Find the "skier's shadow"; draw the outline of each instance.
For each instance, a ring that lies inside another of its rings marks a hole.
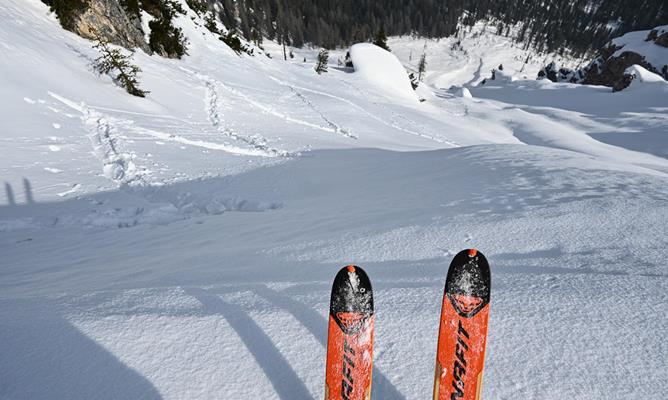
[[[283,400],[312,399],[312,397],[304,384],[264,331],[247,314],[243,309],[222,299],[220,294],[242,290],[248,290],[265,299],[277,307],[284,309],[292,315],[326,348],[327,344],[327,320],[316,311],[308,306],[288,296],[261,284],[254,284],[224,288],[216,288],[215,291],[198,288],[185,289],[187,293],[193,296],[203,304],[207,312],[222,315],[236,332],[267,376],[279,397]],[[373,370],[373,382],[372,397],[386,400],[404,400],[406,399],[380,370],[374,365]]]
[[[255,321],[240,307],[224,300],[218,295],[199,288],[191,288],[185,291],[200,301],[207,313],[222,315],[228,323],[235,331],[271,383],[278,396],[283,400],[306,399],[313,399],[305,385],[285,358],[274,345],[269,337]]]
[[[316,311],[310,307],[286,295],[271,289],[264,285],[249,285],[244,287],[234,286],[234,292],[244,289],[249,290],[268,301],[277,307],[283,308],[295,317],[320,343],[325,348],[327,348],[327,320]],[[373,382],[372,391],[373,397],[385,400],[405,400],[405,398],[386,376],[374,364],[373,371]],[[259,335],[266,337],[266,334],[256,325]],[[296,399],[295,394],[291,392],[291,395],[285,398]],[[238,308],[238,312],[243,314],[245,318],[251,319],[244,314],[242,310]],[[273,352],[278,353],[281,358],[280,353],[273,347]],[[201,289],[200,290],[212,297],[212,295]],[[258,359],[258,363],[267,362]],[[295,374],[294,379],[299,379]],[[298,384],[303,385],[300,380]],[[285,397],[279,394],[282,399]],[[308,395],[303,398],[310,398]]]
[[[253,285],[252,290],[257,294],[273,304],[288,311],[307,328],[310,333],[326,348],[327,346],[327,334],[328,322],[316,311],[310,307],[264,285]],[[385,400],[405,400],[405,398],[383,373],[374,365],[373,372],[372,396],[378,398]]]

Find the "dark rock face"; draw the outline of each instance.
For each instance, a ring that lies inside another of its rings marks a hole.
[[[591,85],[600,85],[610,87],[615,91],[623,90],[630,85],[633,77],[625,72],[629,67],[638,64],[649,71],[659,75],[668,81],[668,65],[652,65],[642,55],[632,51],[624,51],[624,46],[618,46],[611,43],[602,50],[599,56],[581,70],[575,71],[562,68],[558,70],[553,62],[547,66],[539,73],[539,77],[545,77],[555,82],[567,81],[573,83],[579,83]],[[650,41],[662,47],[668,47],[668,31],[658,28],[649,32],[645,41]]]
[[[645,40],[646,41],[652,41],[656,44],[663,47],[668,47],[668,31],[664,31],[660,32],[659,29],[652,29]]]
[[[654,67],[645,60],[645,57],[637,53],[629,51],[625,51],[614,57],[611,56],[607,58],[599,57],[587,67],[585,69],[585,75],[582,83],[590,85],[600,85],[612,87],[614,91],[619,91],[624,89],[631,83],[625,73],[626,69],[636,64],[654,73],[659,73]],[[606,51],[605,53],[615,54],[617,48],[613,45],[614,51]]]
[[[185,14],[186,10],[178,2],[163,0],[144,0],[140,2],[136,0],[41,0],[46,4],[56,13],[62,27],[75,33],[84,38],[93,40],[98,39],[130,49],[140,48],[148,54],[156,54],[170,58],[181,58],[186,52],[187,41],[180,28],[175,27],[172,22],[176,14]],[[142,10],[149,14],[148,28],[151,34],[146,35],[142,28],[141,16]],[[208,10],[208,3],[201,0],[188,0],[190,4],[200,10]]]
[[[668,32],[664,32],[662,35],[658,36],[656,40],[655,39],[655,44],[659,45],[663,47],[667,47],[668,49]]]
[[[141,26],[140,20],[134,16],[128,15],[117,0],[90,0],[87,4],[87,9],[75,19],[72,31],[87,39],[96,39],[97,36],[109,42],[128,48],[140,48],[151,55],[151,50],[146,41]]]

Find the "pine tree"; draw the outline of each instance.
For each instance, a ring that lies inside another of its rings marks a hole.
[[[418,67],[418,81],[422,81],[422,76],[426,71],[427,62],[426,61],[426,55],[427,54],[423,53],[420,59]]]
[[[387,37],[383,26],[381,26],[374,39],[373,44],[384,49],[384,50],[391,51],[387,44]]]
[[[325,49],[321,49],[317,57],[317,61],[316,65],[315,70],[318,74],[321,74],[327,72],[328,66],[328,62],[329,54],[328,50]]]
[[[139,67],[131,63],[131,55],[125,55],[119,49],[110,47],[108,42],[98,36],[97,43],[92,47],[98,50],[101,54],[98,58],[94,60],[93,65],[96,71],[101,74],[109,74],[115,82],[126,90],[130,94],[140,97],[145,97],[149,92],[140,89],[137,74],[142,71]]]
[[[346,68],[354,68],[354,63],[353,65],[352,59],[350,55],[350,52],[348,51],[345,56],[344,60],[344,64]]]
[[[236,34],[234,29],[230,29],[227,34],[219,37],[219,40],[223,41],[229,47],[238,54],[241,54],[242,52],[250,53],[247,47],[243,45],[241,41]]]

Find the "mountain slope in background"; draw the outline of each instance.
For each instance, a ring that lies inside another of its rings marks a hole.
[[[668,210],[667,85],[646,75],[615,95],[608,88],[529,80],[544,60],[525,61],[527,54],[485,30],[453,47],[456,39],[427,42],[428,72],[417,93],[425,102],[406,102],[356,72],[334,66],[323,76],[313,71],[315,50],[295,50],[295,59],[239,56],[203,27],[204,21],[188,8],[173,22],[189,38],[188,55],[177,61],[135,52],[134,61],[142,68],[141,87],[152,92],[144,99],[129,96],[106,76],[98,77],[89,64],[97,55],[90,42],[64,30],[40,1],[7,0],[0,9],[2,108],[0,112],[0,176],[4,182],[0,210],[0,398],[25,399],[155,398],[306,399],[323,397],[327,305],[332,277],[341,266],[353,262],[362,265],[373,280],[377,311],[373,397],[377,399],[422,399],[430,397],[443,278],[451,257],[462,248],[479,247],[489,258],[493,274],[492,305],[484,390],[486,398],[629,398],[663,399],[666,390],[668,349],[661,333],[666,332]],[[404,66],[414,68],[424,41],[393,37],[389,43]],[[497,63],[505,65],[495,80],[476,86]],[[265,42],[266,52],[282,55],[279,43]]]

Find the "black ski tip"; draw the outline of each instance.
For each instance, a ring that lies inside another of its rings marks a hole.
[[[483,254],[475,249],[467,249],[460,252],[453,258],[448,271],[445,287],[445,293],[459,313],[465,317],[470,317],[474,315],[483,308],[490,302],[491,282],[491,275],[489,265],[487,260]],[[479,299],[471,303],[460,300],[464,298]]]
[[[340,270],[335,277],[332,288],[330,306],[330,314],[335,315],[338,313],[348,313],[346,312],[361,313],[367,315],[372,315],[374,311],[372,287],[369,278],[363,269],[357,266],[349,265]]]

